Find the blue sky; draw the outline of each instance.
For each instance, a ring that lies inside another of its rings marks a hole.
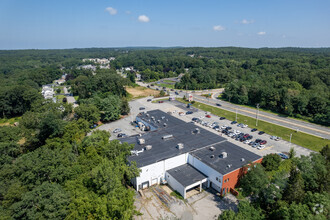
[[[120,0],[113,1],[107,0],[0,0],[0,49],[31,49],[105,47],[146,46],[199,46],[212,47],[229,46],[254,47],[330,47],[330,0],[197,0]]]

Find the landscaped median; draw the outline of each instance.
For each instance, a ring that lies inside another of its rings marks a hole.
[[[290,141],[290,134],[292,134],[291,142],[301,146],[315,151],[319,151],[325,146],[330,144],[330,141],[311,135],[301,132],[296,132],[295,130],[280,126],[260,120],[258,120],[258,126],[256,127],[256,119],[243,115],[237,114],[237,122],[247,124],[251,128],[256,128],[260,131],[263,131],[270,135],[278,136],[285,140]],[[207,111],[215,115],[220,116],[232,121],[236,119],[236,114],[233,112],[227,111],[223,109],[217,107],[204,104],[199,102],[194,102],[193,106],[202,110]],[[178,97],[177,100],[184,103],[189,103]]]

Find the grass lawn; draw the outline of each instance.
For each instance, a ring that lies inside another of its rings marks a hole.
[[[292,143],[296,144],[315,151],[319,151],[325,146],[330,144],[330,141],[315,136],[300,132],[296,132],[296,130],[291,129],[273,124],[260,120],[258,120],[258,126],[256,127],[256,119],[250,117],[237,114],[237,122],[247,124],[250,128],[254,128],[255,126],[259,131],[263,131],[270,135],[278,136],[287,141],[291,140],[290,139],[290,135],[292,132]],[[207,111],[213,114],[218,116],[222,116],[231,121],[235,120],[235,113],[228,111],[215,107],[197,102],[194,102],[193,106],[202,110]],[[177,100],[185,103],[189,103],[179,98]]]
[[[288,118],[289,118],[306,122],[310,123],[314,123],[312,121],[312,118],[310,117],[304,116],[300,116],[303,118],[294,117],[283,114],[269,110],[265,109],[259,108],[259,112],[260,111],[268,113],[275,115],[282,116]],[[244,107],[252,109],[257,110],[257,108],[253,106],[247,105],[245,105],[233,103],[233,104]],[[222,98],[221,97],[222,94],[221,94],[218,96],[219,100],[225,101],[229,103],[231,103]],[[321,125],[324,126],[326,125]],[[330,126],[325,126],[328,127]]]
[[[171,83],[175,83],[175,81],[167,80],[163,80],[163,82]]]
[[[172,89],[174,89],[174,85],[170,84],[167,84],[161,83],[159,84],[158,85],[158,86],[165,87]]]
[[[19,117],[15,117],[7,119],[8,118],[4,118],[0,119],[0,126],[12,125],[16,122],[18,122],[21,117],[20,115]]]
[[[160,101],[166,101],[170,99],[168,98],[163,98],[165,99],[161,99],[153,100],[152,103],[158,103]]]
[[[57,100],[62,102],[63,98],[67,96],[64,95],[56,95],[56,98]]]

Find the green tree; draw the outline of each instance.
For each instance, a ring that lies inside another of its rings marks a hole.
[[[277,154],[269,154],[265,156],[264,157],[262,161],[262,164],[264,167],[266,171],[270,171],[277,170],[281,162],[281,157]]]
[[[38,186],[31,191],[26,193],[22,196],[22,200],[18,202],[13,204],[10,208],[12,211],[12,217],[16,219],[63,219],[66,217],[68,209],[68,205],[70,201],[70,196],[59,184],[46,182],[39,186]]]
[[[218,219],[221,220],[239,220],[243,219],[250,220],[261,220],[265,219],[265,217],[261,209],[260,208],[256,208],[248,202],[246,201],[241,201],[238,206],[238,211],[236,214],[231,210],[226,210],[220,215]]]
[[[90,125],[96,123],[100,120],[101,115],[99,110],[95,105],[89,104],[82,104],[75,108],[75,112],[77,116],[77,119],[81,119],[80,118],[84,119],[89,122]]]
[[[243,189],[243,193],[247,195],[251,195],[251,194],[256,196],[259,194],[260,190],[264,188],[269,182],[269,180],[265,171],[263,167],[259,164],[255,164],[241,179],[240,182],[240,187]]]
[[[298,203],[303,201],[305,192],[304,191],[304,181],[300,172],[297,168],[297,167],[293,165],[290,172],[290,176],[288,180],[288,184],[284,192],[284,199],[290,203],[295,202],[297,202]]]

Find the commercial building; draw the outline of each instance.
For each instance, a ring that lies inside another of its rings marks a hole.
[[[135,145],[128,160],[131,162],[135,161],[137,165],[141,170],[140,176],[133,179],[132,182],[136,190],[143,189],[155,184],[168,183],[172,188],[180,193],[185,198],[188,191],[196,188],[211,187],[223,195],[228,192],[236,186],[239,178],[244,172],[243,166],[249,163],[261,162],[262,157],[229,142],[224,138],[192,123],[187,123],[179,119],[159,110],[155,110],[139,114],[135,119],[142,130],[146,130],[145,134],[132,136],[123,139],[120,141]]]

